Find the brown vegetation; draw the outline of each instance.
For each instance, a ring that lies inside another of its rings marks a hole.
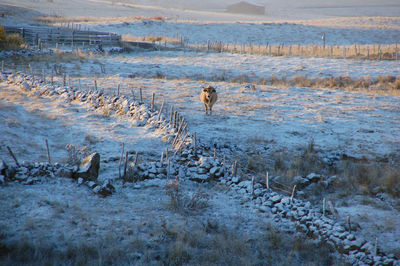
[[[251,155],[247,157],[246,171],[244,169],[244,176],[248,173],[256,176],[258,181],[264,183],[266,170],[269,172],[270,177],[280,176],[279,181],[287,188],[293,187],[293,178],[297,176],[306,176],[311,173],[317,173],[327,177],[335,175],[338,180],[328,189],[321,191],[322,187],[314,191],[315,195],[321,195],[321,193],[333,193],[340,191],[345,195],[352,195],[356,194],[369,195],[375,195],[379,193],[387,193],[395,198],[400,199],[400,187],[396,184],[400,184],[400,157],[393,155],[389,155],[384,158],[369,159],[365,158],[358,159],[354,158],[350,158],[344,155],[333,163],[325,161],[321,157],[319,152],[315,147],[313,139],[297,153],[289,153],[284,150],[272,151],[268,159],[259,155]],[[400,205],[396,206],[400,210]]]
[[[22,38],[17,34],[11,34],[7,35],[5,30],[4,27],[0,26],[0,49],[13,50],[15,50],[19,49],[24,42]]]

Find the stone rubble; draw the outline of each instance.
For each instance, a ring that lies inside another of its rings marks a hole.
[[[198,182],[208,182],[214,179],[237,192],[243,197],[251,201],[260,212],[272,214],[275,221],[292,222],[298,231],[304,232],[308,236],[326,243],[343,254],[349,263],[356,265],[400,265],[400,260],[391,254],[384,254],[372,244],[359,237],[331,218],[330,214],[323,215],[319,208],[313,208],[310,202],[282,195],[258,183],[254,183],[239,176],[232,176],[227,164],[218,158],[214,158],[208,148],[199,143],[195,149],[192,137],[189,132],[186,138],[180,138],[181,146],[175,153],[169,157],[169,161],[157,162],[147,162],[137,165],[131,165],[128,172],[135,180],[175,178],[186,178]],[[7,82],[21,85],[23,89],[29,87],[29,94],[52,97],[60,97],[67,102],[76,101],[86,102],[92,109],[106,107],[113,113],[126,116],[137,126],[144,126],[162,131],[163,138],[171,142],[177,137],[178,131],[162,115],[143,104],[129,99],[125,96],[106,96],[102,90],[80,91],[75,88],[51,86],[45,84],[41,81],[22,74],[8,75]],[[41,182],[43,177],[52,177],[74,173],[74,169],[59,165],[39,164],[24,164],[18,168],[5,166],[4,162],[0,162],[0,184],[11,180],[25,184],[33,184],[37,182]],[[326,187],[335,182],[336,177],[325,178],[320,175],[313,173],[305,177],[295,177],[295,183],[298,188],[305,188],[313,184],[321,184]],[[111,194],[114,189],[108,180],[102,186],[91,180],[86,180],[81,177],[77,179],[79,185],[84,184],[97,193],[105,196]]]

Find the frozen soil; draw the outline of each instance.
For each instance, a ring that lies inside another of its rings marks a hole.
[[[71,159],[66,144],[73,144],[79,152],[80,149],[85,154],[95,151],[100,153],[102,162],[101,174],[100,178],[114,178],[118,172],[118,162],[123,142],[126,150],[131,154],[138,152],[141,160],[145,160],[159,158],[159,154],[167,147],[155,132],[151,132],[144,128],[134,127],[130,122],[121,120],[105,111],[101,112],[93,112],[86,110],[86,106],[79,103],[68,104],[62,99],[55,101],[38,97],[33,100],[25,95],[18,93],[18,88],[2,84],[0,92],[1,96],[0,105],[1,110],[0,117],[4,123],[0,130],[2,135],[0,152],[0,156],[8,163],[13,162],[5,146],[11,146],[18,160],[30,162],[47,160],[44,140],[48,140],[52,160],[56,162],[67,162]]]
[[[1,187],[3,204],[0,212],[6,222],[1,225],[3,242],[13,251],[6,262],[11,263],[25,258],[18,251],[25,248],[37,255],[35,259],[43,261],[56,260],[87,261],[115,261],[114,255],[128,249],[120,259],[124,262],[146,263],[150,262],[171,263],[176,259],[207,263],[212,259],[222,263],[220,259],[227,259],[223,255],[240,252],[254,246],[263,247],[273,245],[274,241],[289,241],[276,250],[281,255],[277,257],[268,252],[261,255],[261,261],[275,263],[290,263],[307,260],[325,264],[339,263],[339,255],[326,256],[331,251],[326,247],[320,247],[317,253],[310,257],[308,248],[316,248],[312,242],[307,242],[306,248],[299,246],[306,236],[298,235],[291,225],[275,221],[269,213],[261,213],[253,207],[253,203],[225,187],[215,184],[198,184],[188,181],[181,181],[180,186],[184,194],[193,195],[199,189],[206,193],[207,207],[188,211],[171,209],[170,198],[166,195],[165,180],[151,180],[134,184],[115,183],[117,192],[108,198],[100,198],[85,187],[81,187],[70,179],[60,178],[44,178],[41,183],[29,187],[14,182]],[[381,250],[398,254],[397,242],[398,228],[391,223],[399,218],[398,210],[388,208],[387,204],[377,204],[375,200],[366,203],[367,197],[355,206],[350,197],[351,205],[335,204],[339,213],[338,220],[345,220],[346,215],[351,215],[353,222],[359,224],[362,229],[356,233],[373,242],[377,234]],[[11,112],[19,108],[19,114],[13,123],[21,125],[38,118],[33,109],[23,109],[24,103],[28,106],[59,104],[63,101],[28,97],[20,93],[18,87],[2,84],[2,90],[8,102],[8,107],[14,104],[13,108],[3,108]],[[118,158],[120,146],[118,140],[110,138],[110,147],[99,142],[94,142],[92,148],[107,156]],[[224,253],[215,246],[212,256],[201,247],[211,238],[230,242],[239,240]],[[102,164],[101,176],[117,177],[117,164]],[[56,133],[60,124],[54,123],[54,119],[40,115],[42,123],[52,125],[47,131]],[[112,118],[104,119],[97,117],[103,125],[99,132],[113,126]],[[157,154],[161,151],[145,142],[138,142],[135,147],[140,146]],[[81,112],[77,114],[68,114],[73,120],[92,113],[81,106]],[[70,134],[85,128],[85,123],[76,122],[73,127],[68,127]],[[254,256],[239,259],[239,264],[256,263]],[[21,134],[18,139],[27,145],[33,139],[27,134]],[[62,109],[56,108],[61,114],[77,104],[72,103]],[[90,256],[85,256],[76,251],[83,248],[89,250]],[[127,138],[131,131],[127,129],[122,132]],[[373,217],[367,214],[372,210],[376,210]],[[238,263],[235,257],[230,257],[233,263]],[[19,118],[25,118],[20,123],[14,122]],[[48,134],[51,143],[56,141]],[[282,256],[286,253],[292,254],[288,257]],[[13,148],[14,143],[11,138],[10,144]],[[147,134],[142,132],[139,139]],[[375,209],[384,207],[386,211]],[[260,231],[268,233],[260,235]]]
[[[192,264],[246,264],[269,263],[273,264],[300,263],[304,262],[330,264],[340,261],[340,255],[335,253],[330,254],[330,249],[318,247],[318,252],[309,252],[309,248],[316,248],[315,244],[294,232],[293,228],[281,224],[277,226],[267,215],[257,212],[247,204],[241,205],[240,200],[230,193],[223,192],[226,188],[209,185],[201,185],[208,195],[207,207],[185,213],[172,210],[164,188],[165,180],[152,180],[117,187],[118,192],[107,198],[102,198],[92,194],[84,187],[80,187],[69,179],[48,179],[41,184],[26,187],[19,184],[10,184],[1,188],[1,216],[0,223],[2,243],[14,248],[2,263],[33,263],[100,264],[149,264],[158,265],[187,263]],[[193,193],[198,185],[185,181],[180,184],[183,193]]]
[[[97,77],[98,85],[109,93],[115,92],[118,84],[122,84],[121,93],[138,98],[138,88],[144,88],[146,102],[155,91],[157,106],[164,99],[168,106],[173,106],[188,120],[190,132],[196,132],[201,142],[232,149],[245,156],[261,153],[261,160],[270,160],[275,151],[297,152],[313,141],[322,158],[339,157],[344,154],[352,158],[386,159],[400,152],[399,97],[395,96],[321,89],[257,86],[253,91],[239,83],[202,81],[228,79],[242,75],[257,79],[267,76],[292,77],[298,75],[317,77],[347,75],[353,77],[388,75],[399,76],[400,70],[397,62],[301,58],[271,58],[262,56],[173,52],[148,52],[138,51],[132,54],[113,55],[60,63],[67,74],[72,75],[72,84],[77,87],[79,77],[84,87],[93,86],[93,78]],[[207,194],[207,207],[191,210],[174,210],[166,193],[164,180],[146,181],[135,184],[115,183],[116,193],[106,199],[95,195],[86,187],[64,178],[43,178],[41,183],[28,186],[12,182],[0,187],[0,256],[6,264],[29,263],[33,257],[39,263],[92,264],[232,264],[343,264],[339,255],[295,232],[289,224],[274,221],[269,214],[256,211],[252,202],[218,184],[197,184],[184,180],[179,183],[184,195],[192,196],[199,188]],[[322,31],[327,33],[328,44],[379,43],[396,43],[399,38],[399,17],[343,17],[358,8],[336,6],[322,10],[315,2],[305,7],[295,7],[303,11],[294,15],[293,10],[281,9],[270,19],[222,13],[214,10],[198,11],[169,8],[118,4],[112,7],[103,1],[79,1],[57,2],[23,0],[15,8],[15,1],[2,1],[6,16],[0,18],[0,24],[33,25],[31,19],[39,15],[111,17],[113,22],[88,22],[83,26],[142,37],[150,35],[183,35],[192,42],[222,39],[228,42],[270,44],[276,43],[319,44]],[[145,128],[139,128],[122,119],[107,113],[96,113],[77,103],[67,104],[61,99],[55,101],[21,94],[16,87],[0,83],[0,158],[13,164],[4,145],[10,146],[20,161],[46,161],[44,140],[48,139],[53,161],[68,162],[67,143],[99,152],[102,157],[100,180],[118,177],[118,162],[123,142],[130,153],[139,152],[141,160],[157,160],[168,145],[160,140],[158,134]],[[337,219],[344,222],[347,216],[362,228],[355,233],[373,243],[376,239],[381,250],[400,256],[400,235],[399,220],[398,199],[354,195],[338,196],[339,192],[329,195],[338,213]],[[209,84],[216,85],[219,97],[212,117],[205,116],[198,96],[202,87]],[[368,3],[369,8],[361,8],[359,16],[396,12],[398,5],[372,8],[374,3]],[[167,17],[165,22],[138,21],[137,16],[159,16]],[[32,62],[33,68],[50,70],[51,64],[40,61]],[[106,74],[100,71],[101,63],[105,66]],[[251,27],[257,34],[247,35]]]
[[[300,247],[304,237],[289,224],[276,223],[270,214],[257,212],[252,202],[218,184],[199,184],[184,180],[179,182],[183,200],[187,200],[200,190],[204,192],[203,201],[194,209],[174,208],[165,188],[169,180],[151,180],[130,184],[114,183],[117,192],[106,198],[99,197],[85,186],[79,186],[74,180],[60,177],[43,177],[39,183],[29,186],[18,183],[8,183],[0,188],[1,192],[0,223],[2,250],[6,257],[0,256],[5,265],[17,263],[113,264],[173,264],[177,263],[224,264],[256,264],[260,261],[274,263],[297,263],[301,261],[333,263],[340,260],[340,255],[331,252],[329,248],[320,248],[318,253],[309,253],[307,249],[317,247],[311,240],[307,242],[307,248]],[[2,104],[2,119],[8,125],[2,128],[2,141],[11,146],[19,159],[31,162],[44,160],[44,151],[37,142],[41,143],[43,138],[48,138],[54,161],[64,158],[62,143],[80,136],[91,122],[82,118],[93,115],[91,111],[74,103],[68,104],[60,100],[51,101],[47,98],[27,97],[18,87],[1,83]],[[103,141],[91,142],[91,149],[100,152],[106,158],[119,155],[120,143],[107,129],[113,128],[114,118],[96,116],[96,133],[103,136]],[[133,127],[119,133],[126,140],[131,134],[137,137],[135,146],[159,154],[160,145],[151,132],[133,131],[142,129]],[[99,176],[108,178],[117,177],[116,165],[102,161]],[[272,248],[254,254],[249,251],[253,248],[262,249],[267,246]],[[10,163],[3,149],[1,157]],[[38,115],[37,106],[46,108]],[[154,139],[150,143],[146,141],[147,135]],[[17,132],[17,136],[12,137],[10,132]],[[132,136],[129,145],[136,141]],[[146,160],[155,159],[149,155]]]

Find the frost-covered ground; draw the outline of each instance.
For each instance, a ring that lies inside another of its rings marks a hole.
[[[150,101],[151,93],[155,92],[157,106],[164,99],[169,108],[172,104],[185,117],[191,132],[196,132],[201,142],[212,145],[232,147],[246,157],[256,150],[269,161],[274,151],[282,149],[294,154],[313,140],[322,157],[338,157],[345,155],[357,158],[387,158],[400,153],[400,97],[394,96],[336,90],[289,87],[256,86],[255,91],[236,83],[212,81],[243,76],[256,80],[273,76],[290,78],[299,75],[312,78],[347,75],[353,78],[384,75],[400,76],[399,62],[331,59],[271,57],[250,55],[183,52],[136,51],[117,55],[87,57],[80,60],[52,61],[51,57],[43,56],[42,60],[30,62],[31,66],[40,73],[42,68],[48,73],[54,64],[61,65],[63,71],[72,76],[72,84],[78,87],[78,76],[84,89],[93,85],[93,78],[97,78],[97,85],[108,93],[113,93],[121,83],[121,93],[137,98],[142,87],[146,102]],[[236,194],[224,187],[200,185],[211,197],[209,207],[192,217],[171,212],[162,182],[147,181],[136,185],[116,184],[117,192],[108,198],[101,198],[68,179],[50,179],[30,187],[14,183],[1,187],[0,222],[1,238],[13,243],[27,241],[61,250],[70,244],[79,246],[81,242],[96,242],[121,243],[121,249],[138,245],[139,254],[130,254],[133,261],[140,257],[155,260],[165,253],[157,247],[169,244],[163,241],[171,236],[163,228],[163,220],[172,227],[185,228],[190,232],[190,226],[207,228],[203,226],[211,216],[219,224],[248,237],[248,243],[257,239],[265,224],[274,223],[267,214],[260,214]],[[29,19],[38,14],[118,18],[100,23],[90,21],[84,25],[94,29],[138,36],[159,35],[169,36],[182,35],[192,42],[221,41],[233,43],[276,43],[317,44],[321,42],[321,32],[327,32],[327,44],[380,43],[395,43],[399,41],[399,17],[393,17],[332,17],[332,12],[344,15],[354,11],[356,7],[331,7],[316,15],[315,10],[320,11],[312,1],[309,7],[294,5],[301,13],[293,14],[287,9],[279,9],[275,17],[251,17],[215,12],[223,8],[222,3],[213,10],[196,11],[161,7],[137,6],[116,4],[110,6],[104,1],[12,1],[2,0],[1,4],[17,5],[31,10],[25,13],[13,6],[7,6],[7,16],[0,18],[2,24],[32,24]],[[118,177],[118,162],[123,142],[127,151],[138,152],[143,160],[158,160],[167,146],[154,131],[137,127],[118,117],[86,110],[85,106],[77,103],[67,104],[63,101],[28,97],[15,87],[1,83],[0,88],[0,158],[13,163],[4,145],[11,146],[20,161],[46,161],[44,140],[48,138],[53,161],[67,161],[66,144],[86,146],[102,155],[100,178],[105,179]],[[342,221],[348,216],[363,229],[357,233],[372,243],[378,236],[378,245],[382,250],[399,254],[399,211],[383,201],[367,196],[331,200],[343,203],[335,206]],[[214,117],[205,116],[199,97],[201,87],[208,84],[215,85],[220,97],[214,108]],[[397,3],[371,7],[373,0],[356,15],[365,16],[375,12],[390,15],[398,9]],[[166,22],[141,21],[134,16],[166,16]],[[185,180],[184,188],[194,192],[198,185]],[[6,61],[8,68],[13,59],[7,57]],[[106,73],[101,73],[100,64],[105,67]],[[277,224],[290,232],[292,228]],[[26,67],[17,64],[17,69],[22,70]],[[157,251],[146,256],[146,251]]]
[[[256,81],[264,77],[268,79],[273,75],[290,78],[299,75],[310,77],[347,76],[355,78],[369,76],[375,78],[380,75],[400,76],[400,67],[396,61],[369,61],[334,59],[296,58],[278,58],[248,55],[181,52],[154,52],[136,52],[63,64],[66,72],[74,76],[80,76],[81,83],[93,87],[93,80],[84,78],[98,75],[98,85],[111,93],[121,84],[121,92],[132,98],[132,91],[137,98],[141,87],[148,101],[154,91],[159,105],[163,97],[167,104],[177,106],[188,119],[189,125],[206,142],[236,144],[249,151],[256,143],[251,143],[251,139],[263,139],[273,150],[284,149],[294,151],[313,140],[323,154],[344,154],[357,158],[383,158],[399,152],[400,146],[398,135],[400,128],[398,117],[400,97],[396,96],[344,91],[340,90],[287,87],[278,87],[257,85],[255,90],[246,89],[245,85],[226,82],[212,82],[212,80],[230,79],[244,75]],[[208,84],[216,86],[220,97],[214,108],[214,117],[206,117],[199,96],[201,87]],[[99,62],[104,65],[107,74],[100,74]],[[40,63],[31,63],[32,67],[38,69],[45,67]],[[77,79],[73,79],[73,85],[78,86]],[[167,77],[167,80],[152,77]]]
[[[144,160],[159,158],[159,154],[167,147],[156,134],[143,128],[133,126],[131,123],[105,113],[88,112],[85,107],[78,103],[69,105],[62,98],[58,101],[50,101],[46,99],[33,99],[17,92],[18,88],[3,84],[0,91],[1,99],[0,103],[2,126],[0,130],[1,137],[0,157],[8,163],[13,162],[5,147],[10,146],[20,162],[24,161],[31,162],[47,161],[45,146],[45,138],[49,143],[51,159],[55,162],[68,162],[69,154],[66,145],[71,144],[76,146],[77,150],[86,148],[88,153],[96,151],[100,153],[102,162],[100,179],[118,177],[118,162],[123,142],[125,146],[125,150],[133,154],[137,151]]]
[[[296,76],[304,76],[310,78],[348,76],[354,78],[369,76],[373,78],[388,75],[396,76],[400,75],[400,66],[398,62],[394,61],[375,61],[332,59],[316,58],[284,57],[275,57],[233,54],[178,52],[135,52],[130,56],[122,55],[111,56],[102,61],[108,72],[114,74],[150,77],[160,75],[175,79],[188,78],[209,80],[218,79],[223,79],[230,80],[241,75],[248,76],[250,80],[257,81],[262,78],[268,78],[272,76],[281,77],[292,78]]]
[[[400,32],[399,28],[377,28],[347,27],[341,26],[337,27],[327,26],[307,25],[307,22],[289,22],[241,23],[214,23],[190,22],[156,21],[145,20],[143,21],[132,21],[116,22],[108,24],[102,23],[93,23],[83,24],[95,30],[114,32],[123,35],[127,34],[140,37],[155,36],[163,36],[172,38],[183,37],[187,43],[194,44],[204,44],[208,41],[213,42],[220,42],[233,44],[274,45],[280,44],[291,45],[295,44],[308,45],[314,44],[322,45],[321,35],[325,33],[326,41],[326,45],[378,44],[390,44],[400,42]]]

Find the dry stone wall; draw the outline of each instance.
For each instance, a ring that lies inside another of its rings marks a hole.
[[[60,98],[67,102],[78,101],[85,103],[91,108],[95,109],[107,107],[115,113],[130,119],[134,125],[156,129],[162,132],[163,138],[170,142],[174,148],[173,153],[166,159],[155,162],[146,162],[138,165],[134,164],[130,166],[128,173],[133,177],[131,181],[149,179],[158,179],[173,178],[188,179],[199,182],[208,182],[215,179],[254,203],[254,207],[263,213],[270,213],[277,223],[292,223],[298,230],[319,241],[324,242],[333,247],[343,254],[348,262],[355,265],[400,265],[400,260],[391,254],[383,254],[375,244],[365,241],[354,232],[338,223],[333,218],[323,214],[319,209],[313,207],[310,202],[285,196],[277,192],[267,188],[262,184],[233,175],[230,170],[231,166],[222,160],[214,157],[209,148],[203,144],[197,143],[189,131],[183,133],[182,126],[183,122],[178,123],[173,119],[168,120],[164,116],[147,105],[124,96],[108,96],[101,90],[80,91],[76,88],[53,86],[46,84],[41,80],[35,79],[31,76],[18,73],[7,77],[7,82],[20,85],[22,90],[34,95]],[[27,184],[32,184],[40,181],[43,176],[52,178],[56,176],[69,175],[73,176],[78,170],[59,165],[37,164],[24,165],[18,168],[8,168],[2,161],[0,176],[0,182],[4,183],[8,180],[13,180]],[[95,192],[101,194],[113,193],[113,188],[110,182],[100,185],[93,181],[78,177],[78,184],[85,184]],[[316,182],[320,182],[321,178],[316,174],[311,174],[305,178],[298,178],[297,182],[300,187]],[[330,179],[325,185],[329,185]]]

